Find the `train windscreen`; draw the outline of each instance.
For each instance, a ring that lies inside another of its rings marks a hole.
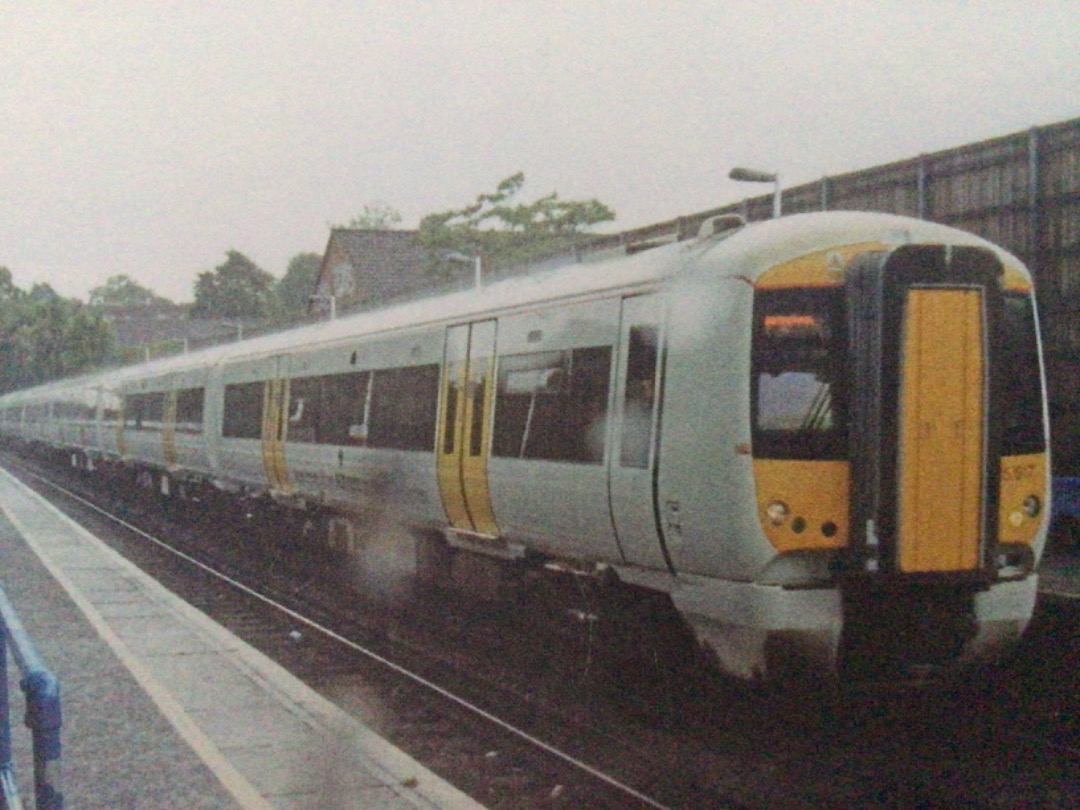
[[[847,420],[846,395],[843,384],[846,359],[845,300],[842,287],[808,289],[759,290],[756,296],[752,375],[753,453],[756,458],[841,460],[847,456]]]

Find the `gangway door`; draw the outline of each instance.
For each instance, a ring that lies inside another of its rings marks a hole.
[[[903,326],[900,414],[898,565],[906,573],[972,570],[979,566],[983,488],[985,379],[982,294],[979,289],[912,288],[907,292]]]
[[[851,421],[848,452],[852,460],[852,550],[863,570],[916,576],[980,572],[985,566],[996,524],[1000,430],[989,418],[993,387],[990,360],[994,331],[993,314],[1002,310],[1001,263],[992,252],[979,248],[915,243],[868,256],[854,268],[847,285],[852,362]]]

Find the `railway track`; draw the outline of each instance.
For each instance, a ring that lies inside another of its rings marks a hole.
[[[465,684],[451,662],[435,659],[388,625],[387,607],[344,617],[340,598],[333,608],[324,587],[308,588],[321,571],[299,559],[286,566],[277,561],[250,568],[251,557],[207,553],[200,539],[131,502],[107,505],[75,481],[59,482],[53,476],[5,456],[3,464],[82,522],[92,524],[115,548],[162,580],[167,586],[331,698],[359,712],[382,733],[492,807],[522,808],[551,806],[613,808],[668,808],[667,804],[537,735],[557,729],[560,738],[575,737],[579,748],[609,749],[617,743],[606,732],[565,715],[537,722],[544,708],[513,690],[482,677]],[[259,546],[235,534],[236,526],[214,534],[235,541],[234,550]],[[646,762],[637,752],[626,750],[619,759]],[[523,715],[532,717],[531,730],[516,722]],[[600,743],[582,741],[596,734],[604,738]],[[171,539],[163,539],[163,528],[172,531]]]
[[[538,581],[519,605],[477,605],[447,594],[376,605],[345,595],[338,574],[321,559],[273,555],[243,518],[228,527],[175,520],[152,504],[127,501],[104,503],[77,477],[67,482],[82,491],[60,496],[82,519],[107,525],[138,563],[164,573],[197,565],[202,574],[178,573],[184,596],[342,705],[355,710],[383,734],[491,807],[705,808],[872,807],[1074,807],[1080,776],[1080,729],[1072,674],[1080,661],[1076,609],[1061,605],[1042,608],[1022,648],[1000,667],[975,672],[967,682],[939,690],[914,692],[872,686],[831,696],[748,691],[692,670],[665,681],[664,638],[671,630],[653,615],[651,627],[637,628],[640,648],[632,658],[612,658],[604,648],[606,615],[633,607],[572,578],[553,591]],[[163,534],[189,559],[168,563],[158,543]],[[232,583],[225,585],[205,569],[223,570]],[[92,496],[97,504],[74,506],[82,496]],[[624,618],[619,633],[638,622]],[[111,511],[123,511],[120,530]]]

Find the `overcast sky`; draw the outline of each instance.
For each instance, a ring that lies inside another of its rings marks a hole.
[[[597,198],[616,210],[619,230],[717,206],[767,190],[725,179],[736,163],[778,172],[791,185],[1080,116],[1080,2],[770,2],[766,0],[697,2],[435,2],[23,2],[0,1],[0,259],[22,288],[43,280],[68,296],[86,297],[88,290],[121,272],[175,301],[191,300],[195,276],[222,263],[229,248],[239,250],[279,278],[293,255],[324,250],[329,225],[345,222],[371,203],[387,203],[403,213],[402,227],[414,227],[424,214],[462,206],[518,170],[525,172],[524,200],[555,191],[565,198]]]

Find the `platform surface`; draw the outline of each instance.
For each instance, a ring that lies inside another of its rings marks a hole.
[[[66,808],[280,808],[287,810],[338,808],[393,810],[482,807],[300,682],[295,677],[158,584],[0,468],[0,580],[44,660],[60,679],[63,711],[63,790]],[[17,775],[25,804],[33,806],[32,765],[29,756],[29,732],[21,723],[23,700],[17,686],[18,671],[12,662],[9,668]]]
[[[1054,550],[1046,554],[1039,568],[1040,584],[1040,597],[1050,599],[1080,600],[1080,549]]]

